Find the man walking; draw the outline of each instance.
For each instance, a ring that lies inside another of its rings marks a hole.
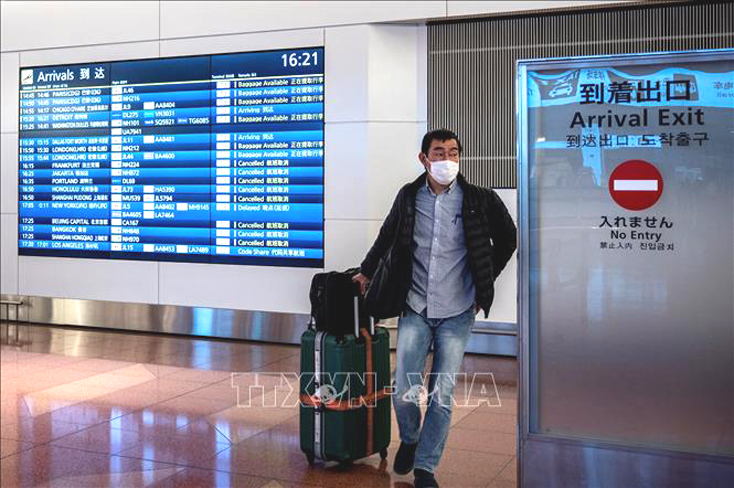
[[[393,470],[399,475],[414,471],[416,488],[439,487],[433,473],[440,460],[449,431],[455,375],[459,370],[476,315],[481,309],[487,317],[494,295],[494,281],[505,266],[516,248],[516,228],[504,204],[494,191],[469,184],[458,171],[462,148],[458,136],[447,129],[429,131],[423,138],[419,159],[427,171],[400,190],[375,242],[362,263],[360,271],[354,278],[364,295],[381,260],[392,246],[396,246],[389,280],[398,280],[399,298],[405,304],[399,320],[395,378],[394,405],[399,426],[401,443],[395,458]],[[416,399],[431,343],[435,349],[428,388],[429,402],[425,418],[421,429],[421,412]]]

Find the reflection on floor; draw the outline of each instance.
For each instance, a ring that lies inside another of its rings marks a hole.
[[[0,423],[2,486],[137,487],[226,486],[249,487],[313,486],[409,487],[413,478],[392,473],[392,460],[399,443],[394,414],[390,452],[387,462],[374,455],[343,471],[332,464],[309,466],[299,446],[298,409],[280,383],[280,371],[296,376],[299,370],[299,349],[291,346],[245,342],[213,341],[178,337],[41,326],[33,326],[23,332],[23,346],[0,346],[0,388],[2,404]],[[510,488],[516,486],[516,360],[467,354],[463,367],[468,379],[457,386],[457,398],[469,400],[454,409],[450,434],[437,477],[441,486]],[[254,379],[257,372],[261,388],[249,388]],[[472,373],[483,373],[472,383]]]

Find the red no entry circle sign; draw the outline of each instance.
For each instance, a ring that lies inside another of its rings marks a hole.
[[[655,166],[645,160],[628,160],[616,167],[609,178],[609,191],[614,201],[622,207],[628,210],[637,211],[646,209],[654,205],[659,199],[663,191],[663,178]]]

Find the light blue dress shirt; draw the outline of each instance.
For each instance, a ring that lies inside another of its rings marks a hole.
[[[427,183],[419,189],[416,196],[416,209],[415,226],[412,245],[413,275],[406,303],[415,311],[420,313],[426,308],[426,318],[446,318],[458,315],[466,311],[475,302],[475,288],[468,264],[462,217],[463,192],[455,179],[442,194],[435,195]]]

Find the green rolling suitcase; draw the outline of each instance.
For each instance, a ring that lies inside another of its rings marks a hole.
[[[390,357],[388,332],[383,328],[370,323],[370,332],[359,327],[358,297],[354,296],[354,313],[355,317],[354,335],[337,336],[311,327],[302,334],[301,341],[300,417],[300,443],[310,465],[317,459],[324,461],[337,461],[341,465],[349,465],[353,461],[379,452],[382,459],[386,459],[388,446],[391,440]],[[371,370],[374,375],[364,374]]]

